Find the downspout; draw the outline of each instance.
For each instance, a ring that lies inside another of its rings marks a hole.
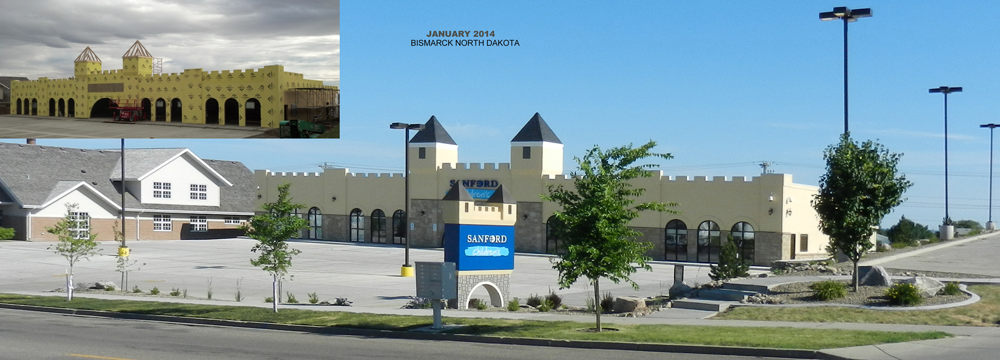
[[[32,236],[33,231],[31,227],[31,212],[30,209],[27,213],[26,222],[26,241],[30,241],[32,240],[31,236]]]
[[[136,218],[136,233],[135,240],[137,241],[141,239],[139,239],[140,229],[140,215],[145,212],[143,211],[145,210],[141,209],[136,213],[135,220]]]

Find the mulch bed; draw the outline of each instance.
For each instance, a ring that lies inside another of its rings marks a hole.
[[[847,295],[843,298],[827,301],[821,301],[813,298],[813,291],[808,287],[813,283],[805,282],[782,285],[775,287],[768,296],[784,304],[805,304],[828,303],[873,306],[895,306],[884,295],[888,287],[870,286],[861,286],[858,292],[854,292],[850,286],[850,281],[840,281],[848,287]],[[946,304],[958,302],[968,299],[969,295],[963,293],[958,295],[937,295],[930,298],[925,298],[921,306]]]

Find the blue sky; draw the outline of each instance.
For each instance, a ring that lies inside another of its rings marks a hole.
[[[790,1],[746,1],[594,2],[590,1],[504,2],[431,1],[411,2],[343,1],[342,5],[342,140],[323,141],[283,140],[131,140],[128,144],[143,147],[188,146],[201,157],[244,161],[248,167],[287,171],[318,171],[317,163],[328,162],[360,172],[402,172],[402,133],[388,128],[389,122],[423,122],[434,114],[459,144],[461,162],[509,162],[509,141],[535,112],[539,112],[565,144],[566,170],[576,169],[572,157],[595,145],[606,147],[656,140],[660,151],[672,153],[675,159],[659,162],[669,175],[743,176],[760,174],[759,161],[772,161],[776,172],[793,174],[796,183],[815,185],[824,170],[823,149],[836,141],[843,128],[843,22],[821,22],[817,14],[837,6],[870,7],[875,16],[850,24],[850,125],[855,140],[876,139],[893,151],[904,153],[900,167],[915,184],[907,194],[909,201],[887,217],[883,225],[895,224],[901,214],[934,228],[944,216],[944,174],[943,98],[926,90],[943,85],[964,87],[965,92],[949,96],[950,211],[953,219],[987,220],[989,132],[977,125],[997,121],[1000,84],[997,11],[1000,3],[983,1],[937,2],[930,1],[842,3]],[[423,39],[430,30],[492,30],[496,39],[518,39],[519,47],[411,47],[410,39]],[[118,147],[118,141],[47,140],[41,144],[89,147]]]

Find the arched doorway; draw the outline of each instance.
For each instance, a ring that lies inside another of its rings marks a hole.
[[[311,207],[308,212],[307,218],[309,226],[308,231],[308,239],[322,239],[322,215],[320,211],[317,207]]]
[[[739,249],[739,258],[746,262],[749,266],[754,263],[754,252],[755,238],[754,229],[748,222],[738,222],[731,228],[731,234]]]
[[[31,115],[36,115],[37,117],[37,100],[38,99],[35,98],[31,99],[31,107],[30,105],[31,111]]]
[[[61,98],[58,103],[58,116],[63,117],[67,116],[66,115],[65,101]]]
[[[174,98],[171,102],[171,122],[182,122],[182,113],[183,115],[182,103],[180,99]]]
[[[364,216],[362,210],[356,208],[351,211],[350,216],[350,226],[349,241],[356,242],[364,242]]]
[[[50,98],[49,105],[47,110],[48,112],[48,116],[52,117],[56,116],[56,102],[54,98]]]
[[[252,126],[261,127],[261,109],[260,102],[256,99],[249,99],[245,104],[245,108],[246,126]]]
[[[67,113],[66,113],[68,117],[74,117],[76,116],[75,111],[75,100],[71,97],[67,102]]]
[[[239,107],[238,100],[232,98],[225,100],[225,107],[224,111],[225,115],[225,125],[239,125]]]
[[[380,209],[377,209],[372,212],[371,217],[371,233],[372,243],[386,243],[387,239],[386,238],[386,220],[384,212]]]
[[[93,106],[91,110],[90,118],[114,118],[114,111],[110,107],[110,98],[102,98],[97,101]]]
[[[22,115],[22,103],[21,99],[16,99],[16,114],[18,115]]]
[[[407,239],[406,240],[407,232],[407,223],[405,213],[405,211],[401,210],[396,210],[393,215],[392,220],[392,226],[393,244],[405,244]]]
[[[672,261],[687,261],[687,231],[686,224],[682,221],[674,219],[668,222],[665,228],[665,260]]]
[[[152,108],[150,100],[144,98],[141,103],[143,116],[144,119],[149,120],[151,119]]]
[[[697,262],[717,263],[721,244],[721,234],[717,223],[708,219],[699,225],[697,239]]]
[[[206,113],[206,124],[219,124],[219,104],[217,100],[213,98],[211,98],[206,101],[206,105],[205,109]]]
[[[549,217],[546,223],[546,247],[545,252],[551,254],[563,253],[565,249],[560,248],[560,238],[557,231],[562,227],[563,223],[554,215]]]
[[[155,107],[155,116],[154,121],[166,121],[166,103],[164,99],[160,98],[156,100]]]

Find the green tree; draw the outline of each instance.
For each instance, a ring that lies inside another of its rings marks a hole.
[[[645,210],[676,212],[667,208],[675,203],[647,202],[632,206],[645,189],[632,187],[629,181],[642,177],[650,177],[654,174],[646,169],[654,168],[653,164],[635,165],[637,161],[650,157],[666,159],[672,158],[671,154],[660,154],[650,152],[656,143],[652,141],[635,149],[631,145],[614,148],[604,152],[597,146],[587,152],[583,159],[574,157],[580,167],[579,172],[573,172],[575,192],[559,186],[548,186],[548,195],[542,195],[543,199],[560,205],[563,210],[554,213],[562,225],[554,229],[556,236],[564,241],[565,253],[552,265],[559,273],[560,288],[568,288],[582,276],[587,277],[594,288],[594,304],[600,304],[599,278],[607,278],[616,283],[626,281],[638,290],[638,285],[628,277],[635,272],[637,267],[652,270],[646,262],[651,259],[643,254],[652,248],[652,244],[632,241],[642,233],[628,227],[629,222]],[[601,308],[596,311],[596,330],[601,331]]]
[[[740,250],[742,247],[742,241],[737,242],[733,238],[731,234],[724,245],[723,243],[719,256],[718,265],[710,265],[710,278],[717,281],[749,276],[749,263],[744,259],[740,258]]]
[[[970,234],[974,235],[982,232],[983,228],[982,224],[977,221],[971,220],[959,220],[954,222],[954,228],[966,228],[971,229]]]
[[[918,239],[929,239],[933,236],[933,232],[930,231],[927,226],[916,223],[902,216],[897,224],[889,228],[884,234],[889,238],[890,242],[911,245]]]
[[[823,156],[827,163],[827,171],[820,179],[819,194],[815,195],[813,205],[820,217],[820,229],[829,236],[833,246],[850,258],[853,263],[854,272],[853,281],[854,291],[858,291],[859,284],[858,273],[858,262],[863,254],[871,250],[873,245],[870,239],[879,223],[890,210],[904,201],[902,195],[912,184],[903,174],[899,174],[896,167],[902,155],[890,152],[881,145],[869,140],[859,145],[851,139],[848,132],[841,136],[840,144],[828,146]]]
[[[258,241],[250,251],[260,254],[257,258],[250,260],[251,264],[268,272],[272,277],[272,302],[274,312],[278,312],[278,281],[283,279],[292,263],[292,257],[300,253],[297,249],[289,248],[287,240],[298,234],[300,230],[307,228],[309,224],[306,220],[294,215],[296,210],[303,208],[303,204],[293,204],[288,194],[291,185],[287,183],[278,187],[278,198],[276,202],[267,203],[263,205],[264,214],[254,216],[243,228],[248,236]]]
[[[75,264],[81,260],[89,260],[90,257],[98,254],[100,250],[96,248],[100,245],[95,241],[97,234],[90,231],[89,215],[78,211],[78,204],[66,204],[67,214],[52,227],[46,227],[46,231],[57,236],[59,242],[47,248],[64,257],[69,262],[69,270],[66,289],[67,301],[72,301],[74,285],[73,277]]]

